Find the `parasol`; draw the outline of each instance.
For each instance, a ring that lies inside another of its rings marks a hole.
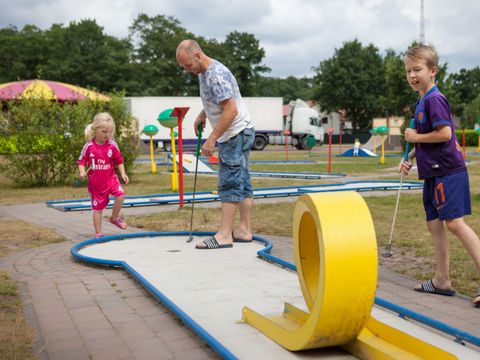
[[[62,102],[83,100],[87,99],[105,101],[109,101],[110,97],[91,90],[86,89],[81,87],[65,83],[45,80],[36,79],[34,80],[27,80],[0,84],[0,101],[27,98],[41,98],[59,101]]]

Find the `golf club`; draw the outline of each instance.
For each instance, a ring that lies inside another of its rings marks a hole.
[[[399,187],[397,195],[396,203],[391,227],[390,235],[388,243],[385,249],[381,254],[382,257],[388,258],[392,256],[393,254],[391,250],[392,241],[393,235],[396,219],[399,202],[404,176],[403,172],[402,171],[401,175]],[[404,161],[408,161],[408,154],[410,150],[410,143],[407,142],[406,145],[404,156]],[[412,128],[414,127],[414,119],[411,119],[410,122],[409,127]]]
[[[197,178],[198,165],[200,153],[201,140],[203,127],[202,124],[199,124],[197,134],[198,134],[196,152],[196,160],[194,178],[193,194],[192,203],[191,216],[190,221],[190,225],[189,236],[187,240],[187,244],[193,240],[192,232],[193,222],[194,206],[195,202],[196,184]]]

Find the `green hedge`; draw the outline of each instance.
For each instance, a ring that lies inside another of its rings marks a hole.
[[[5,136],[7,135],[0,137],[0,155],[3,155],[11,153],[16,153],[17,151],[16,145],[17,141],[17,137],[15,136]]]
[[[475,130],[470,129],[466,129],[465,132],[465,138],[466,146],[478,146],[478,141],[479,137],[478,136],[475,132]],[[461,130],[455,130],[455,133],[461,147],[462,145],[462,136],[463,130],[459,129]],[[403,152],[405,148],[405,142],[403,136],[401,140],[402,144]],[[404,133],[405,129],[406,128],[402,128],[402,134]]]
[[[0,169],[5,175],[13,180],[17,185],[24,186],[70,185],[78,175],[76,161],[85,142],[84,135],[84,130],[87,124],[92,123],[95,114],[106,111],[112,115],[116,124],[116,134],[115,139],[118,143],[125,160],[125,168],[128,174],[132,177],[133,163],[139,151],[138,142],[138,130],[130,114],[126,112],[124,98],[119,94],[111,94],[112,100],[108,102],[86,100],[75,103],[61,103],[36,99],[26,99],[18,101],[1,102],[3,109],[0,131],[0,152],[5,163]]]
[[[466,146],[478,146],[478,136],[479,135],[475,134],[475,130],[469,129],[465,129],[465,140]],[[460,145],[462,146],[462,136],[463,131],[461,130],[455,130],[455,133]]]

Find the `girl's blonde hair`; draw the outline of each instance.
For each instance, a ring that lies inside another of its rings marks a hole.
[[[106,126],[111,127],[111,133],[113,138],[115,131],[115,123],[113,117],[108,113],[104,112],[96,114],[93,120],[93,123],[89,124],[85,129],[85,140],[89,141],[95,138],[95,134],[97,129],[101,127]]]

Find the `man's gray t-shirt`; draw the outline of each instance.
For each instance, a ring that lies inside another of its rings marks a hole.
[[[235,98],[238,113],[230,127],[223,135],[216,140],[219,142],[225,142],[245,129],[254,127],[252,120],[241,96],[238,85],[234,76],[226,66],[216,60],[212,59],[211,64],[205,72],[199,75],[200,94],[206,115],[211,124],[212,128],[215,128],[221,116],[222,112],[221,102],[231,98]]]

